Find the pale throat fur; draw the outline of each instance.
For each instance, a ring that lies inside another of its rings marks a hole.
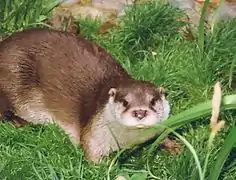
[[[128,102],[137,101],[137,97],[131,92],[127,94],[122,100],[115,100],[115,96],[117,95],[117,89],[111,88],[109,91],[109,96],[108,101],[105,105],[103,109],[96,114],[91,121],[91,125],[89,131],[83,135],[86,140],[86,148],[90,149],[90,154],[87,155],[89,159],[91,159],[96,162],[99,162],[103,156],[109,155],[109,153],[117,150],[120,148],[129,148],[133,146],[138,144],[143,143],[156,135],[155,129],[148,128],[152,126],[152,125],[160,123],[165,120],[169,117],[170,109],[170,105],[165,95],[160,92],[160,98],[155,100],[154,107],[154,111],[151,110],[150,107],[145,104],[145,102],[137,103],[124,112],[125,108],[123,102],[125,98]],[[147,111],[146,117],[141,118],[131,114],[136,110]],[[146,92],[141,92],[143,97],[146,99],[146,103],[152,101],[153,95],[149,94]],[[164,88],[156,88],[162,90]]]

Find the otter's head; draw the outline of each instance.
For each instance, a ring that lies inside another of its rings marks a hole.
[[[150,83],[141,81],[134,81],[133,83],[129,82],[125,83],[118,87],[109,89],[109,93],[108,108],[115,117],[115,119],[119,121],[119,123],[125,126],[133,128],[143,128],[148,127],[167,119],[169,115],[170,111],[170,107],[169,103],[166,99],[166,94],[164,89],[160,87],[159,88]]]

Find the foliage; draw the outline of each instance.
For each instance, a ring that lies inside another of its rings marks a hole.
[[[225,180],[229,180],[236,176],[235,157],[232,152],[233,143],[231,136],[234,131],[235,121],[235,99],[234,95],[228,95],[233,93],[235,69],[236,41],[235,19],[214,24],[214,28],[209,31],[199,30],[198,38],[194,40],[185,39],[179,30],[185,25],[180,21],[182,14],[177,8],[159,1],[152,2],[128,8],[127,13],[120,21],[120,29],[111,29],[107,35],[97,34],[97,30],[102,22],[98,20],[84,19],[78,19],[82,34],[104,47],[116,58],[129,73],[138,79],[144,79],[165,87],[169,92],[169,97],[172,107],[172,116],[164,124],[176,130],[169,135],[176,135],[194,149],[199,159],[199,164],[204,164],[206,156],[209,153],[206,177],[219,177]],[[169,179],[174,180],[199,179],[197,166],[192,151],[186,149],[178,156],[170,155],[157,147],[157,142],[172,131],[167,131],[158,138],[154,143],[148,144],[136,150],[128,150],[116,153],[104,159],[102,163],[98,166],[88,163],[83,157],[82,151],[71,144],[68,138],[59,128],[52,125],[35,127],[30,126],[16,129],[8,124],[0,123],[0,179],[97,179],[113,179],[118,175],[133,179],[141,178],[146,179]],[[39,24],[50,14],[50,9],[54,6],[54,2],[37,0],[33,1],[27,0],[23,1],[15,0],[1,0],[0,5],[0,31],[7,34],[32,26]],[[212,87],[217,81],[221,81],[223,94],[221,117],[226,122],[225,127],[215,136],[210,155],[207,147],[209,135],[208,118],[211,112],[210,100],[212,96]],[[208,174],[211,168],[219,172]],[[222,146],[229,147],[223,151]]]
[[[24,1],[16,0],[1,0],[0,3],[0,36],[6,33],[9,34],[13,33],[13,32],[21,30],[28,27],[35,26],[41,23],[50,13],[52,9],[58,5],[57,1],[51,0],[48,1],[44,0],[40,0],[32,1],[28,0]]]

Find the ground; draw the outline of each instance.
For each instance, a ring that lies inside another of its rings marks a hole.
[[[221,22],[215,25],[213,29],[205,33],[204,52],[199,46],[198,41],[199,33],[196,38],[188,32],[184,34],[182,30],[185,24],[181,21],[183,12],[168,4],[152,2],[141,6],[137,6],[133,9],[128,10],[121,20],[118,28],[111,28],[107,34],[97,33],[103,23],[98,20],[79,18],[80,33],[90,40],[96,42],[107,49],[122,65],[132,76],[138,79],[144,79],[167,88],[169,93],[168,97],[171,103],[173,116],[193,106],[198,103],[203,102],[212,98],[213,86],[217,81],[221,81],[223,95],[235,93],[235,84],[236,32],[235,27],[236,19]],[[76,179],[93,180],[114,179],[119,175],[129,174],[138,176],[144,179],[157,179],[180,180],[198,179],[196,165],[192,154],[181,141],[171,133],[171,137],[176,139],[184,148],[180,155],[172,155],[156,146],[147,165],[147,154],[153,142],[145,144],[138,149],[131,151],[126,151],[119,156],[117,161],[111,166],[116,153],[104,159],[102,163],[97,166],[90,163],[85,160],[81,149],[72,145],[62,130],[55,126],[29,126],[22,128],[16,128],[6,123],[0,123],[0,179],[12,180],[39,179],[43,180],[50,179],[59,179],[72,180]],[[207,116],[178,129],[178,132],[192,144],[200,158],[201,164],[206,156],[206,147],[209,134],[209,117]],[[47,16],[43,8],[50,7],[39,3],[31,7],[33,12],[26,14],[27,20],[19,18],[11,22],[6,17],[0,28],[2,33],[7,33],[22,29],[25,25],[37,22],[43,17]],[[236,123],[234,111],[221,112],[221,119],[226,120],[226,125],[217,135],[214,141],[214,147],[210,155],[207,171],[208,175],[227,134]],[[236,176],[236,149],[234,148],[223,167],[220,179],[233,180]],[[10,16],[5,10],[5,16]],[[33,4],[38,1],[29,1]]]

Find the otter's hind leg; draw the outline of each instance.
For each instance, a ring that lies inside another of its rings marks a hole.
[[[15,127],[19,127],[23,126],[27,124],[27,123],[28,122],[23,119],[15,115],[12,110],[13,110],[12,106],[9,99],[8,98],[6,94],[6,92],[5,94],[1,88],[0,91],[0,121],[7,121],[12,123]]]
[[[4,120],[9,121],[11,123],[16,127],[22,127],[28,124],[28,122],[20,117],[14,114],[12,111],[8,110],[9,111],[5,111],[3,117],[4,115]]]

